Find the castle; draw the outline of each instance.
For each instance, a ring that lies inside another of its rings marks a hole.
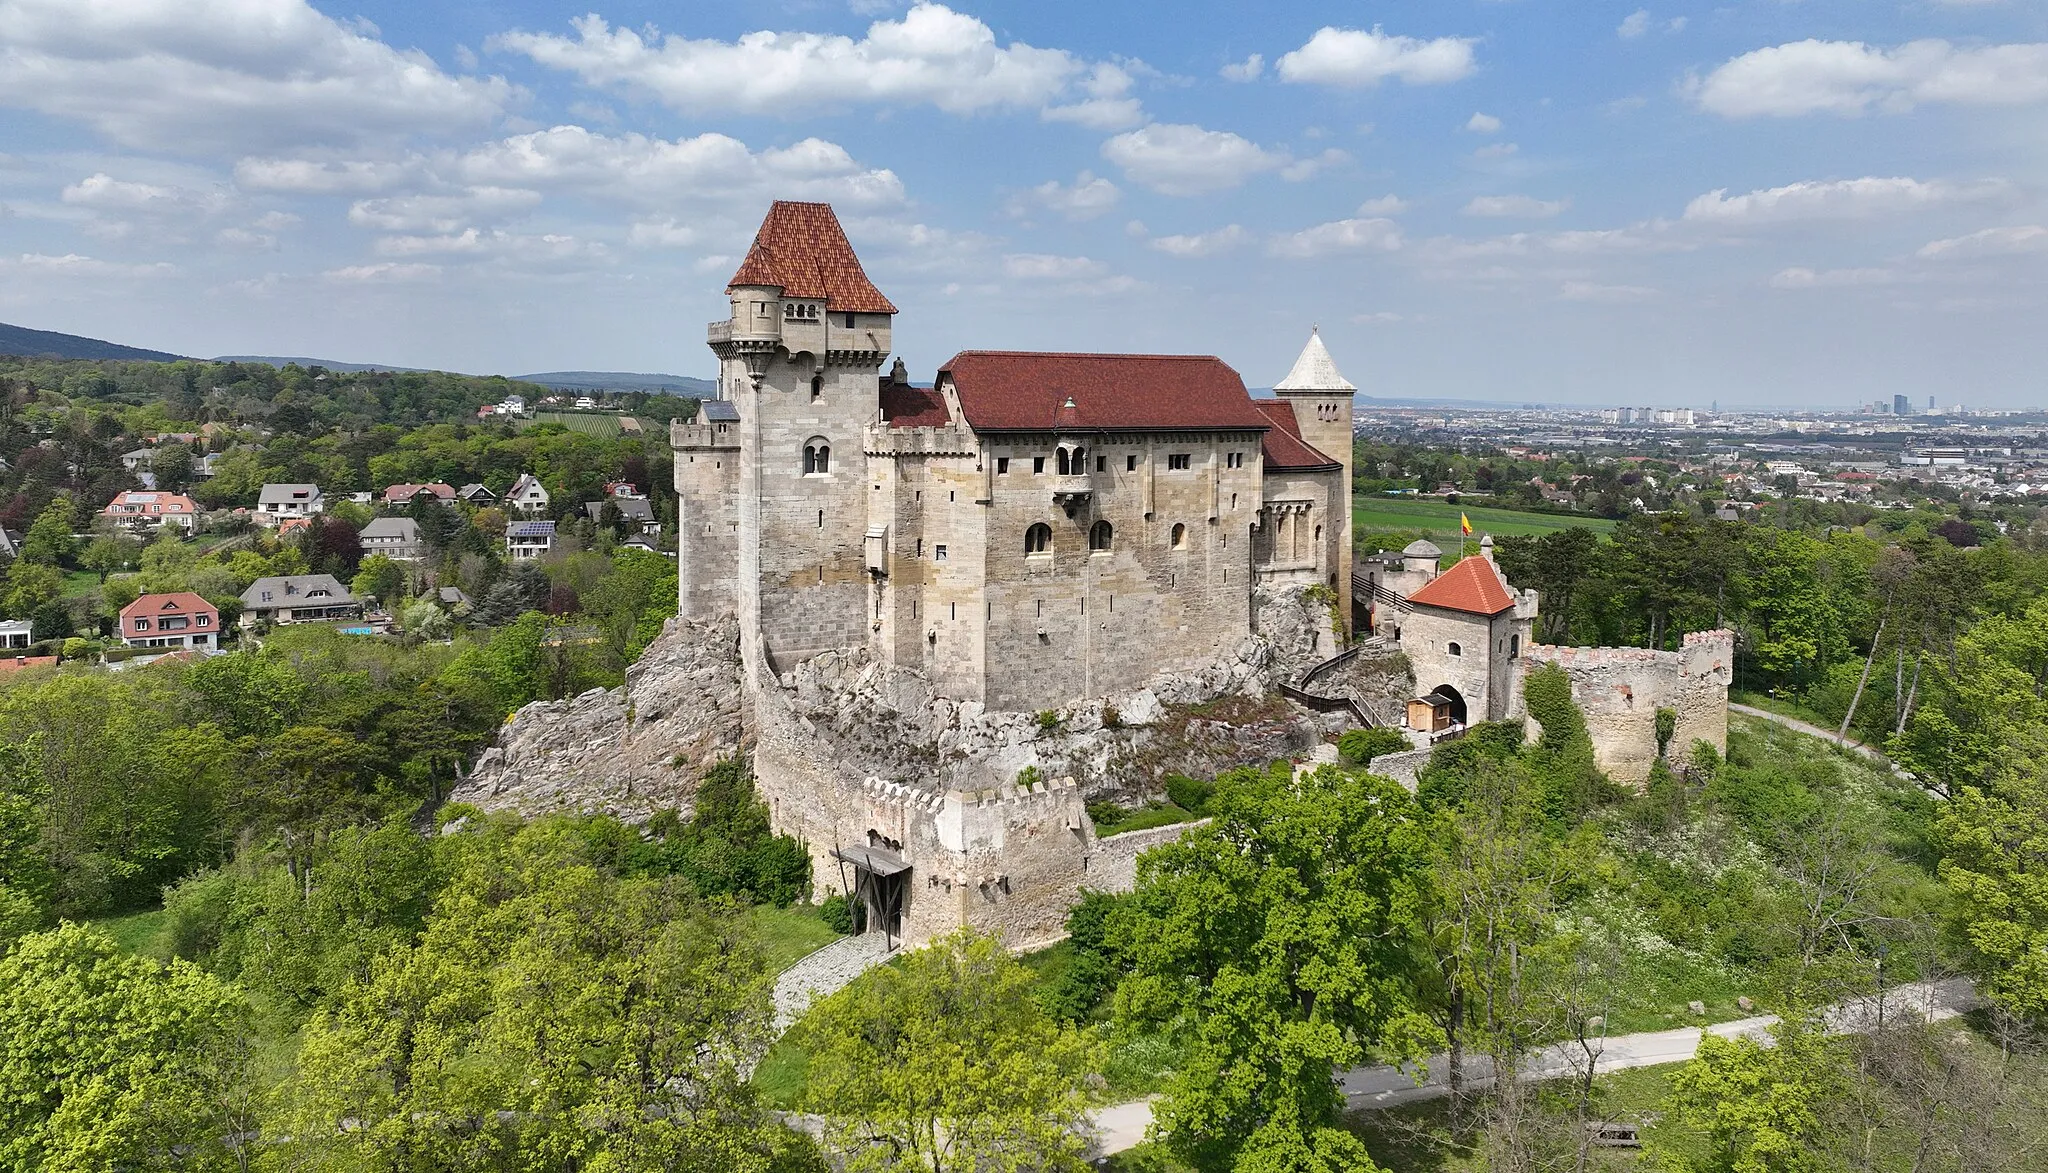
[[[1272,400],[1252,399],[1237,373],[1216,357],[961,351],[940,367],[930,388],[913,385],[900,358],[885,373],[896,306],[870,281],[828,204],[775,202],[728,287],[730,318],[709,325],[707,342],[720,361],[718,393],[691,423],[673,423],[681,619],[707,625],[737,615],[740,679],[759,788],[776,828],[809,844],[820,889],[855,895],[872,924],[916,942],[966,924],[1000,932],[1016,946],[1056,940],[1078,888],[1129,886],[1137,852],[1179,829],[1097,838],[1076,783],[973,759],[960,731],[1098,698],[1122,697],[1126,713],[1160,704],[1147,687],[1163,673],[1210,671],[1258,635],[1260,601],[1312,586],[1352,594],[1353,388],[1314,332]],[[1466,559],[1442,574],[1419,553],[1401,596],[1401,639],[1423,687],[1452,689],[1475,720],[1516,713],[1535,595],[1512,596],[1486,559]],[[858,777],[820,736],[808,703],[851,664],[877,712],[944,724],[941,760],[917,777]],[[1309,648],[1328,656],[1345,634],[1326,615]]]

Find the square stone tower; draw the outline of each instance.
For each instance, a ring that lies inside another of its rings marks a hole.
[[[1342,376],[1315,328],[1312,334],[1287,376],[1274,386],[1275,394],[1292,407],[1302,441],[1342,465],[1341,489],[1343,501],[1331,503],[1343,521],[1331,586],[1343,598],[1349,597],[1354,548],[1350,503],[1354,460],[1354,398],[1358,389]]]
[[[707,343],[720,360],[720,393],[737,407],[739,440],[736,495],[738,607],[745,653],[777,674],[825,650],[866,642],[868,582],[862,554],[866,515],[862,429],[877,417],[879,367],[890,350],[894,306],[868,279],[829,204],[778,201],[773,204],[741,266],[728,284],[731,317],[708,326]]]

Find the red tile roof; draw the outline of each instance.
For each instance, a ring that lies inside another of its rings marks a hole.
[[[1274,400],[1255,400],[1254,405],[1274,427],[1263,438],[1263,460],[1265,468],[1275,470],[1316,471],[1340,470],[1342,465],[1307,443],[1300,436],[1297,419],[1290,403]]]
[[[28,668],[38,668],[56,665],[60,660],[57,655],[37,656],[18,656],[11,657],[0,657],[0,671],[11,671]]]
[[[1051,430],[1056,427],[1089,430],[1267,430],[1270,422],[1253,404],[1238,373],[1214,356],[1125,355],[962,351],[940,368],[939,379],[954,382],[966,422],[977,430]]]
[[[885,419],[893,428],[934,427],[945,426],[950,418],[942,395],[934,389],[917,387],[884,379],[880,386],[880,405]]]
[[[824,299],[830,311],[895,314],[898,309],[869,281],[829,203],[777,201],[770,208],[743,263],[728,284],[728,293],[741,285],[782,287],[786,298]]]
[[[1495,615],[1514,607],[1514,601],[1502,584],[1493,563],[1482,556],[1467,556],[1408,597],[1407,602],[1485,616]]]
[[[121,610],[120,615],[124,631],[130,627],[133,618],[172,615],[218,614],[218,609],[194,592],[185,591],[142,595]]]

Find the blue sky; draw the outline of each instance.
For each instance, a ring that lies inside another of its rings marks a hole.
[[[190,353],[276,353],[502,372],[583,367],[709,374],[701,324],[723,315],[722,287],[771,198],[832,200],[876,282],[901,306],[896,343],[919,378],[959,348],[1217,352],[1259,386],[1281,376],[1312,323],[1365,393],[1539,402],[1832,406],[1906,394],[1977,406],[2041,405],[2048,392],[2048,5],[2020,0],[1744,0],[1719,6],[1507,0],[1426,3],[1055,3],[447,4],[281,0],[0,0],[0,320]]]

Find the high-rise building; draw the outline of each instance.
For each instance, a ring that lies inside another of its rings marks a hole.
[[[1893,414],[1899,416],[1906,416],[1911,414],[1910,399],[1904,394],[1895,394],[1893,398]]]

